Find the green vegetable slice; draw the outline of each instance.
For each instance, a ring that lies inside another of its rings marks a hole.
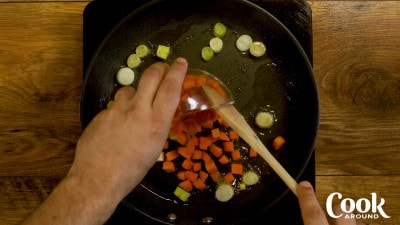
[[[203,47],[201,51],[201,55],[203,60],[206,61],[210,61],[214,56],[214,52],[212,48],[207,46],[208,47]]]
[[[227,29],[227,27],[223,24],[219,22],[217,22],[214,26],[213,32],[214,30],[214,35],[217,37],[222,38],[226,35]]]
[[[135,49],[135,53],[141,58],[143,58],[147,56],[150,52],[150,50],[147,46],[147,45],[142,44],[136,47],[138,48]]]
[[[174,196],[175,195],[181,200],[185,202],[187,201],[190,196],[190,194],[191,193],[187,192],[178,186],[178,188],[177,186],[174,192]]]

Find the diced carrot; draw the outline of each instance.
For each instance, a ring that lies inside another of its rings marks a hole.
[[[207,162],[213,161],[213,160],[209,154],[207,152],[203,151],[202,152],[202,161],[203,159],[204,163],[209,163]]]
[[[199,190],[204,190],[208,187],[207,186],[204,181],[200,180],[202,179],[197,179],[193,182],[193,186]]]
[[[232,159],[233,161],[237,161],[241,159],[241,154],[239,150],[234,150],[232,153]]]
[[[285,143],[286,141],[284,137],[282,136],[278,136],[274,138],[272,145],[275,150],[279,150]]]
[[[177,139],[176,137],[178,143],[182,145],[185,145],[189,139],[189,135],[187,133],[183,132],[180,132],[175,135],[177,135]]]
[[[202,136],[199,139],[199,148],[203,150],[207,150],[209,146],[213,143],[213,140],[211,138]]]
[[[193,186],[192,182],[188,180],[185,180],[181,182],[177,185],[187,192],[191,192],[193,190]]]
[[[223,147],[224,151],[231,152],[235,151],[234,150],[234,143],[231,141],[227,142],[223,142]]]
[[[164,143],[163,149],[168,149],[169,147],[169,142],[167,139]]]
[[[168,173],[173,172],[177,171],[176,170],[174,163],[170,161],[164,161],[162,165],[162,169]]]
[[[220,137],[220,133],[221,133],[219,129],[220,128],[215,128],[211,130],[211,136],[214,138],[219,138]]]
[[[212,160],[210,161],[205,163],[205,168],[207,172],[211,174],[212,173],[216,171],[218,171],[218,169],[214,161]]]
[[[187,158],[182,162],[181,166],[183,166],[181,167],[187,170],[191,170],[193,167],[193,163],[194,165],[193,161],[188,158]]]
[[[201,131],[201,126],[198,125],[196,121],[197,120],[191,119],[185,119],[183,122],[183,131],[192,136],[193,136],[197,133]]]
[[[257,156],[257,152],[252,148],[250,148],[249,151],[249,157],[253,158]]]
[[[215,182],[219,182],[219,181],[221,178],[221,173],[218,171],[214,171],[216,172],[210,173],[210,175],[211,179]]]
[[[218,158],[222,156],[223,152],[223,149],[214,144],[213,143],[210,147],[210,151],[214,156]]]
[[[209,175],[208,173],[203,171],[204,170],[200,170],[199,173],[199,179],[201,179],[204,183],[206,181]]]
[[[232,129],[229,133],[230,138],[234,140],[240,139],[239,138],[239,136],[237,132],[233,130]]]
[[[229,172],[225,174],[224,177],[224,181],[228,183],[232,183],[235,179],[235,178],[232,172]]]
[[[230,137],[225,133],[223,132],[221,132],[219,138],[220,140],[225,141],[231,141]]]
[[[202,125],[202,127],[210,129],[213,128],[214,124],[214,121],[210,120],[205,121]]]
[[[192,170],[195,172],[197,172],[201,170],[202,168],[202,163],[200,162],[193,162]]]
[[[181,171],[177,172],[177,177],[179,180],[183,180],[187,179],[185,175],[185,171]]]
[[[191,146],[195,147],[198,146],[198,138],[196,136],[192,136],[192,138],[191,136],[186,145],[187,146]]]
[[[218,117],[217,120],[220,125],[225,127],[229,127],[229,125],[221,118],[223,117]]]
[[[228,164],[230,162],[229,158],[225,155],[223,155],[218,159],[219,163],[224,164]]]
[[[242,175],[243,173],[243,165],[241,164],[236,163],[232,163],[231,166],[231,171],[233,174]]]
[[[178,150],[173,150],[169,151],[164,154],[165,160],[166,161],[171,161],[179,157],[180,154],[176,151]]]
[[[185,175],[186,179],[191,180],[189,181],[194,182],[198,177],[198,173],[194,172],[190,170],[186,170],[185,173]]]
[[[196,77],[196,81],[195,83],[196,87],[200,87],[205,84],[206,84],[207,80],[207,77],[203,76],[198,76]]]
[[[192,153],[191,159],[195,160],[199,160],[202,159],[202,152],[204,151],[196,149],[195,151],[194,149],[193,155]]]
[[[184,90],[188,90],[188,89],[196,87],[196,77],[192,75],[186,75],[183,83],[183,88]]]
[[[177,152],[182,156],[187,159],[190,159],[195,149],[193,148],[195,147],[190,146],[187,146],[183,147],[178,147]]]

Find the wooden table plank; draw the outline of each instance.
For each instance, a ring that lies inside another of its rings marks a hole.
[[[1,153],[0,164],[0,176],[30,176],[35,175],[51,176],[65,174],[72,160],[75,144],[81,132],[79,120],[79,103],[82,81],[82,12],[86,3],[46,3],[20,4],[0,3],[0,54],[0,75],[0,134]],[[51,76],[44,76],[44,74],[51,74]]]
[[[321,120],[316,151],[317,171],[318,175],[343,174],[400,174],[400,168],[396,162],[400,161],[398,150],[400,146],[400,93],[399,89],[400,79],[400,38],[400,5],[400,1],[311,1],[313,13],[314,65],[321,103]]]

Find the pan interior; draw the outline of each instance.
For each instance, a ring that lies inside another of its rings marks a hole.
[[[118,25],[106,38],[94,56],[88,68],[82,96],[81,109],[81,120],[84,128],[98,112],[105,109],[116,88],[114,78],[117,71],[137,45],[146,44],[155,48],[159,44],[171,46],[172,51],[167,63],[179,56],[185,57],[189,62],[189,67],[202,69],[216,75],[228,86],[235,98],[235,106],[253,126],[267,147],[271,148],[271,140],[278,135],[284,135],[288,143],[278,152],[272,152],[293,177],[300,177],[312,153],[318,125],[318,97],[310,63],[295,38],[281,23],[266,11],[247,1],[233,0],[171,1],[161,0],[152,2],[134,11]],[[288,189],[263,160],[259,159],[253,162],[262,172],[261,183],[247,191],[241,192],[226,204],[214,200],[212,187],[209,192],[202,193],[185,203],[179,201],[172,195],[177,183],[175,175],[163,172],[160,164],[155,164],[140,185],[124,200],[124,204],[162,223],[172,223],[166,218],[170,212],[178,216],[172,224],[198,224],[203,218],[212,217],[215,224],[232,224],[245,220],[256,213],[262,213],[288,193]],[[201,48],[208,45],[208,41],[213,37],[212,27],[217,22],[221,22],[228,26],[228,31],[224,39],[224,49],[209,62],[204,62],[200,55]],[[259,58],[252,57],[237,50],[234,42],[242,34],[249,34],[255,40],[261,41],[267,45],[267,56]],[[255,113],[261,110],[273,111],[278,124],[267,131],[256,128],[253,122]],[[147,57],[136,71],[139,75],[149,65],[159,60],[155,57]]]

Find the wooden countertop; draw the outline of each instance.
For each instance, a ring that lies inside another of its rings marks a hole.
[[[327,196],[333,192],[340,192],[346,197],[355,199],[370,198],[372,192],[385,199],[384,210],[391,218],[387,219],[382,218],[363,220],[369,224],[400,224],[400,46],[400,1],[329,1],[309,1],[313,12],[313,40],[314,68],[319,91],[321,112],[320,128],[316,145],[316,181],[317,193],[321,204],[325,205]],[[66,173],[72,162],[75,144],[81,132],[79,120],[79,104],[82,81],[82,15],[84,7],[91,1],[68,1],[0,0],[0,225],[16,224],[42,202],[57,183]]]

